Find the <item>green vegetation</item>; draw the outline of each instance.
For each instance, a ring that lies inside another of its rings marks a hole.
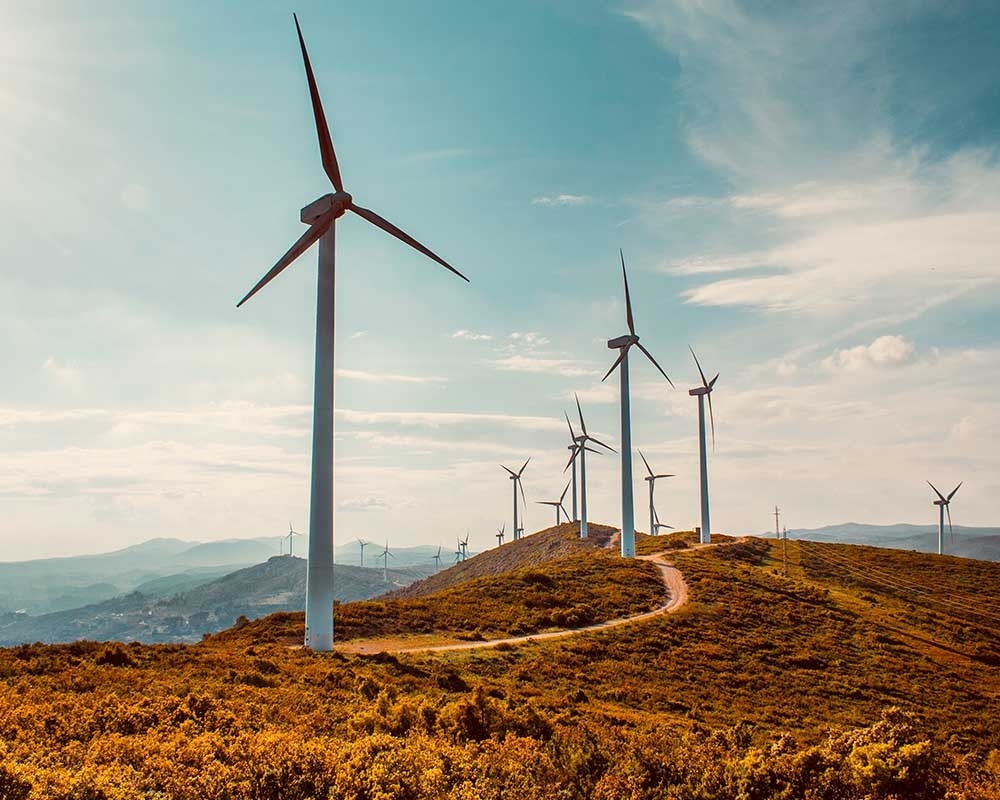
[[[261,637],[302,623],[284,613],[194,646],[79,643],[0,650],[0,800],[115,800],[127,798],[249,800],[324,798],[668,798],[675,800],[798,798],[805,800],[1000,799],[1000,673],[979,651],[996,640],[977,625],[957,634],[942,611],[928,623],[928,608],[897,588],[866,584],[834,558],[859,559],[854,548],[796,549],[786,578],[775,543],[753,539],[710,549],[676,548],[669,554],[689,583],[690,602],[677,613],[581,636],[520,646],[434,654],[314,655]],[[481,609],[499,634],[507,630],[495,610],[516,604],[515,614],[527,614],[527,600],[545,584],[576,592],[565,568],[575,561],[610,577],[621,563],[595,548],[415,598],[375,604],[400,613],[399,626],[434,616],[457,623],[450,635],[467,633],[471,624],[448,606]],[[968,590],[967,576],[990,583],[977,611],[993,614],[1000,567],[931,558],[928,570],[909,553],[897,553],[899,575],[921,576],[941,594]],[[357,623],[383,632],[387,615],[374,612]],[[631,565],[644,586],[659,586],[647,565]],[[581,584],[584,590],[613,597],[624,588]],[[337,624],[342,632],[351,613],[368,603],[341,607]]]

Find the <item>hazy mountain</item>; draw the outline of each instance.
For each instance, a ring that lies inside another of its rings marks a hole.
[[[789,538],[849,544],[857,544],[929,552],[937,552],[938,525],[926,525],[898,524],[884,526],[853,523],[847,523],[812,529],[788,529]],[[1000,561],[1000,528],[994,527],[979,528],[955,525],[951,534],[946,527],[945,538],[945,552],[952,555],[983,560]]]
[[[184,575],[176,575],[144,583],[146,592],[136,591],[98,603],[36,616],[8,613],[0,616],[0,647],[27,642],[63,642],[84,639],[154,642],[192,642],[200,640],[204,634],[230,627],[241,616],[253,618],[279,611],[303,610],[305,601],[306,561],[300,557],[273,556],[265,562],[212,579],[188,573],[187,580],[199,583],[166,596],[161,593],[171,583],[182,588]],[[385,583],[382,568],[363,568],[339,564],[334,567],[335,599],[344,602],[372,598],[390,589],[403,587],[429,574],[433,567],[390,569]]]

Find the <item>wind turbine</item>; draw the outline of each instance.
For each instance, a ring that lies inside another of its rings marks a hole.
[[[505,521],[501,527],[502,528],[497,529],[497,533],[495,534],[498,540],[498,547],[502,546],[505,536]]]
[[[568,482],[559,499],[555,501],[535,501],[539,504],[549,505],[554,507],[556,512],[556,525],[558,526],[561,522],[561,513],[566,514],[568,520],[569,519],[569,515],[563,505],[563,501],[571,483]]]
[[[455,564],[459,563],[462,559],[462,553],[461,544],[460,540],[456,538],[458,549],[454,552],[455,558]]]
[[[581,433],[578,437],[573,430],[567,414],[564,412],[571,435],[576,445],[576,452],[571,456],[570,461],[564,471],[572,464],[578,455],[580,459],[580,538],[587,538],[588,534],[587,500],[586,485],[586,452],[601,452],[587,446],[587,442],[593,442],[615,453],[614,449],[588,434],[577,394],[575,392],[575,397],[581,429]]]
[[[775,505],[774,515],[775,519],[775,523],[776,539],[780,539],[779,524],[779,519],[780,511],[779,506]]]
[[[659,529],[664,528],[674,530],[673,526],[663,524],[659,522],[658,515],[654,509],[654,522],[652,530],[654,535],[659,535]]]
[[[289,531],[284,538],[287,538],[289,543],[289,556],[293,556],[293,537],[302,535],[294,531],[290,522],[289,527]]]
[[[623,253],[620,249],[623,276],[626,308],[626,319],[630,333],[607,341],[608,349],[620,351],[619,356],[601,381],[605,380],[620,364],[620,389],[622,465],[621,472],[622,504],[621,556],[628,558],[635,558],[634,502],[633,497],[629,379],[628,360],[628,352],[634,344],[643,353],[673,387],[672,382],[649,351],[641,344],[635,330]]]
[[[386,539],[385,547],[382,553],[377,556],[383,559],[383,578],[385,583],[388,583],[387,564],[388,558],[394,556],[389,549],[388,542]]]
[[[702,385],[689,390],[689,396],[698,396],[699,425],[700,490],[701,494],[701,522],[700,543],[710,543],[711,538],[707,459],[705,419],[705,398],[707,397],[712,434],[713,452],[715,447],[714,415],[712,410],[711,395],[719,375],[708,381],[692,348],[689,347],[701,377]]]
[[[309,541],[306,602],[305,646],[318,651],[331,651],[333,646],[333,585],[334,403],[335,231],[337,219],[350,211],[397,238],[465,280],[465,276],[419,242],[373,211],[357,205],[345,190],[319,93],[297,17],[293,14],[307,78],[323,167],[336,192],[324,195],[301,210],[300,219],[310,227],[236,306],[241,306],[319,240],[318,276]]]
[[[949,530],[953,531],[950,510],[950,502],[962,484],[961,482],[945,497],[934,485],[927,481],[937,495],[939,499],[934,501],[934,505],[939,506],[939,521],[938,554],[943,554],[944,548],[944,523],[945,515],[947,512]]]
[[[644,455],[638,451],[648,473],[644,479],[649,483],[649,501],[650,523],[650,532],[656,536],[656,531],[657,521],[655,517],[654,496],[655,481],[662,478],[673,477],[675,474],[654,474]]]
[[[465,539],[460,541],[460,548],[462,552],[462,559],[464,562],[467,558],[467,553],[468,541],[470,533],[469,534],[468,530]]]
[[[358,539],[358,543],[360,547],[361,556],[360,561],[360,566],[364,568],[364,551],[365,547],[369,544],[366,540]]]
[[[513,482],[513,499],[514,523],[513,527],[514,535],[514,540],[518,540],[521,528],[518,525],[518,506],[517,497],[518,489],[520,486],[521,495],[526,507],[526,500],[524,496],[523,487],[521,483],[521,476],[524,470],[530,461],[530,456],[516,473],[512,470],[504,465],[499,465],[510,474],[510,478]]]
[[[432,558],[435,562],[436,566],[436,571],[440,571],[441,553],[441,545],[439,545],[437,552]]]

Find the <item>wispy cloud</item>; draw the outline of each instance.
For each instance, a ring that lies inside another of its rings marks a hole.
[[[477,332],[465,329],[461,329],[452,334],[452,338],[470,341],[491,341],[494,337],[489,334]]]
[[[374,373],[358,370],[343,369],[337,368],[336,373],[337,377],[371,383],[400,383],[423,384],[446,383],[446,379],[441,377],[404,375],[387,373]]]
[[[357,497],[344,500],[337,502],[337,509],[340,511],[353,512],[366,512],[386,510],[390,507],[384,499],[371,495]]]
[[[496,425],[528,430],[554,430],[559,428],[559,422],[557,418],[500,414],[478,413],[415,411],[367,411],[352,409],[337,409],[337,418],[358,425],[380,425],[393,424],[405,426],[427,427]]]
[[[532,205],[553,206],[576,206],[585,205],[593,202],[594,198],[588,195],[580,195],[564,193],[551,196],[539,196],[532,199]]]
[[[595,370],[584,365],[579,361],[568,359],[545,358],[527,355],[514,355],[491,361],[496,368],[505,371],[510,371],[540,374],[554,374],[569,377],[575,377],[595,374]]]

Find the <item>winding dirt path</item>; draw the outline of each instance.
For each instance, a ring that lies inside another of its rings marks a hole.
[[[615,619],[580,628],[564,629],[501,639],[414,646],[412,639],[372,639],[335,645],[338,652],[357,654],[370,654],[382,652],[405,654],[471,650],[493,648],[502,645],[514,646],[533,642],[564,638],[637,623],[676,611],[688,601],[688,589],[681,573],[673,564],[665,560],[666,553],[662,552],[648,556],[640,556],[639,559],[649,561],[659,568],[661,578],[667,593],[666,601],[657,609],[627,617]]]

